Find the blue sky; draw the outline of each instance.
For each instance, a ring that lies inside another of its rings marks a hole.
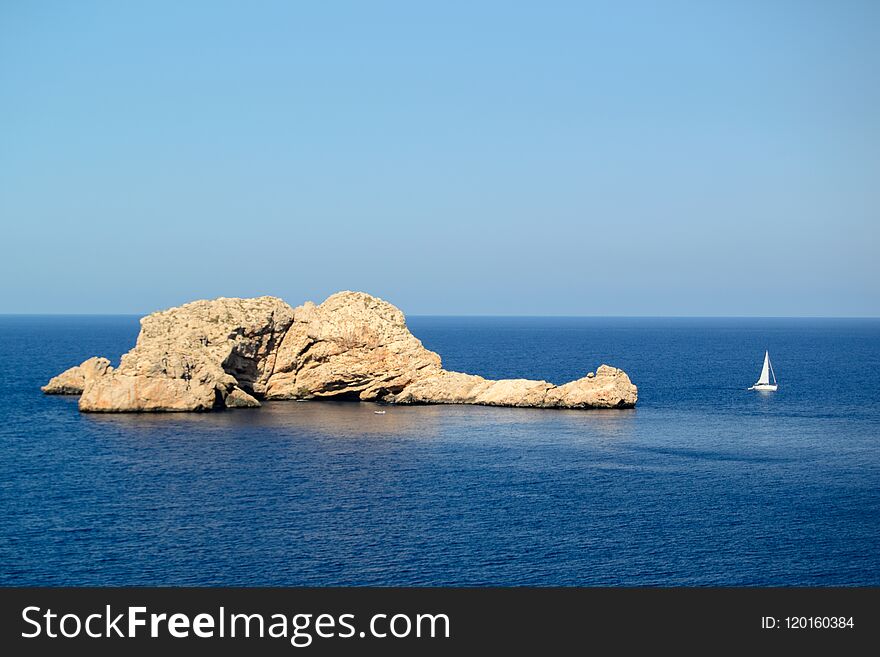
[[[880,3],[867,1],[519,2],[6,2],[0,2],[0,217],[3,239],[1,312],[144,312],[198,298],[275,294],[295,304],[343,289],[360,289],[386,298],[412,314],[708,315],[880,315]]]

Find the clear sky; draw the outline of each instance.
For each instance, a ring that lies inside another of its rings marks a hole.
[[[38,2],[0,0],[0,312],[146,312],[197,298],[274,294],[295,305],[345,288],[383,296],[411,314],[722,315],[880,316],[880,2],[847,0],[528,2],[333,2]]]

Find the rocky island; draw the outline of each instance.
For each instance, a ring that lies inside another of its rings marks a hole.
[[[229,298],[197,301],[141,318],[141,329],[135,345],[114,369],[107,358],[93,357],[51,379],[42,389],[46,394],[80,394],[79,409],[85,412],[193,411],[260,406],[260,400],[280,400],[334,398],[402,404],[462,404],[554,408],[624,408],[636,405],[637,389],[623,371],[603,364],[583,378],[561,385],[526,379],[488,380],[479,376],[443,370],[439,355],[425,348],[407,328],[403,313],[392,304],[364,293],[345,291],[334,294],[318,306],[310,301],[294,309],[277,297]]]

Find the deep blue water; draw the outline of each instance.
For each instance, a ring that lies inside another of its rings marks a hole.
[[[38,389],[50,376],[94,354],[117,358],[132,346],[139,326],[135,317],[0,317],[0,360],[5,366],[0,408],[0,585],[880,585],[880,320],[488,318],[411,318],[410,328],[452,368],[493,377],[543,378],[558,383],[581,376],[603,362],[624,368],[641,389],[635,410],[569,411],[467,407],[390,407],[386,415],[374,415],[372,405],[347,402],[268,403],[261,409],[202,414],[82,415],[73,398],[43,396]],[[769,348],[781,389],[773,395],[745,391],[756,380],[765,348]]]

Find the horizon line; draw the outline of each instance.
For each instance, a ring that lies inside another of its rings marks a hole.
[[[880,319],[880,315],[720,315],[716,314],[698,315],[674,314],[669,315],[625,314],[529,314],[503,313],[451,313],[447,314],[427,313],[405,313],[405,318],[521,318],[574,319],[838,319],[871,320]],[[142,318],[159,311],[143,313],[117,312],[74,313],[58,312],[0,312],[0,317],[135,317]]]

